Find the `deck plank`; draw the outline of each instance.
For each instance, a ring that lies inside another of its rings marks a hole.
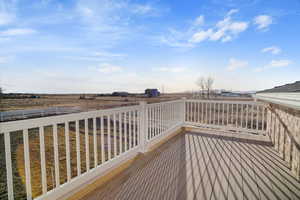
[[[260,163],[259,162],[253,153],[251,149],[246,144],[240,143],[240,150],[242,151],[246,151],[249,156],[249,158],[252,162],[252,167],[256,176],[257,184],[259,190],[260,198],[262,199],[266,199],[270,200],[275,199],[280,199],[280,196],[275,192],[271,182],[270,181],[269,177],[268,179],[269,174],[265,167]]]
[[[186,133],[172,138],[167,142],[152,152],[139,156],[130,167],[104,185],[85,196],[82,200],[91,200],[102,199],[106,200],[115,199],[128,199],[132,200],[139,199],[210,199],[214,200],[229,199],[243,199],[247,200],[258,199],[300,199],[300,184],[291,174],[285,162],[281,160],[280,156],[268,146],[250,140],[241,140],[233,137],[232,135],[228,136],[199,132],[201,133]]]
[[[243,199],[243,192],[241,168],[240,157],[239,152],[234,151],[231,147],[235,144],[234,143],[233,141],[229,141],[224,143],[231,152],[231,165],[229,177],[229,183],[228,183],[230,187],[228,187],[228,199]]]
[[[221,139],[217,139],[219,140],[216,140],[216,147],[220,155],[221,154],[222,155],[220,159],[218,161],[219,169],[217,173],[216,180],[214,186],[214,190],[212,191],[211,200],[223,200],[227,199],[228,184],[228,180],[230,168],[230,164],[231,164],[230,160],[231,152],[229,152],[223,151],[223,147],[224,145]]]
[[[219,168],[218,164],[218,160],[219,160],[221,156],[217,150],[216,145],[213,139],[209,138],[202,138],[205,142],[205,148],[209,149],[213,149],[213,150],[210,155],[209,158],[206,169],[204,173],[201,178],[201,182],[197,189],[197,191],[195,195],[195,199],[210,199],[212,194],[213,188],[214,183],[216,178],[217,172]]]
[[[241,166],[242,166],[241,175],[242,173],[243,199],[245,200],[260,199],[259,188],[258,190],[257,181],[255,175],[255,173],[253,169],[252,164],[247,151],[244,150],[246,149],[241,149],[240,150],[239,145],[237,142],[232,145],[232,150],[236,152],[240,152]]]

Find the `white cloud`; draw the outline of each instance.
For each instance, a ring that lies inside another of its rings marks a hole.
[[[204,24],[204,17],[205,16],[201,15],[199,16],[194,20],[194,24],[195,26],[199,26]]]
[[[32,34],[36,33],[36,31],[32,29],[26,28],[16,28],[14,29],[10,29],[0,32],[0,36],[12,36],[25,35]]]
[[[78,9],[83,16],[86,17],[92,17],[94,14],[93,10],[87,7],[79,7]]]
[[[132,9],[132,12],[136,14],[140,14],[144,15],[152,12],[154,9],[151,5],[134,5]]]
[[[101,63],[97,69],[96,69],[97,71],[102,73],[109,74],[113,73],[120,72],[122,71],[122,67],[115,65],[114,65],[107,63],[102,63],[102,65]]]
[[[92,55],[99,57],[125,57],[126,55],[124,54],[112,53],[104,51],[100,51],[98,52],[94,52]]]
[[[291,64],[293,62],[290,60],[273,60],[270,62],[270,66],[272,67],[276,67],[274,68],[279,67],[285,67]]]
[[[281,49],[279,47],[275,46],[270,46],[272,47],[267,47],[261,50],[262,54],[263,53],[269,52],[275,55],[281,53]]]
[[[281,60],[271,60],[270,63],[262,67],[258,68],[255,69],[256,72],[260,72],[266,70],[274,68],[279,68],[286,67],[293,63],[291,60],[283,59]]]
[[[268,30],[266,29],[270,26],[269,25],[273,24],[273,20],[271,16],[267,15],[258,15],[260,16],[256,16],[254,19],[254,24],[258,26],[256,27],[261,30]]]
[[[239,11],[235,9],[234,10],[230,10],[226,15],[226,17],[222,20],[217,22],[215,26],[206,30],[202,30],[197,32],[193,34],[191,39],[189,41],[193,43],[198,43],[203,41],[208,40],[216,41],[221,40],[222,42],[226,42],[231,40],[235,37],[240,33],[244,31],[248,28],[248,23],[243,21],[235,21],[231,19],[231,15]]]
[[[227,68],[227,70],[232,71],[233,71],[240,68],[246,67],[248,64],[248,62],[247,61],[239,60],[234,58],[230,58],[229,60],[229,64]]]
[[[97,52],[93,52],[86,55],[68,56],[64,56],[64,58],[75,60],[84,60],[88,61],[103,62],[108,62],[110,61],[125,58],[123,57],[128,56],[124,54],[114,53],[113,53],[105,51],[99,51]]]
[[[186,68],[184,67],[161,67],[159,68],[153,68],[153,71],[162,72],[167,72],[178,73],[186,71]]]
[[[209,30],[203,31],[203,30],[198,32],[194,34],[190,40],[190,42],[194,43],[198,43],[203,41],[211,37],[212,37],[213,32],[212,29],[207,29]]]
[[[227,16],[231,16],[231,15],[236,13],[240,10],[236,9],[231,9],[227,14]]]
[[[1,0],[0,3],[0,26],[2,25],[6,25],[10,24],[15,21],[15,17],[14,8],[15,1],[5,1]]]

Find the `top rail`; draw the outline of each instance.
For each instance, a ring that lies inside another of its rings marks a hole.
[[[55,123],[62,123],[70,121],[81,120],[81,119],[97,117],[98,116],[111,114],[119,112],[124,112],[132,110],[135,110],[141,108],[137,105],[135,106],[128,106],[124,107],[92,111],[84,112],[69,114],[54,116],[46,117],[31,119],[20,120],[16,121],[2,122],[0,124],[0,134],[2,134],[5,132],[10,132],[25,129],[35,128],[41,126],[46,126],[51,125]]]
[[[204,100],[192,99],[188,99],[185,101],[192,102],[197,102],[212,103],[221,103],[230,104],[234,104],[255,105],[263,106],[267,104],[263,102],[247,101],[236,101],[220,100]]]

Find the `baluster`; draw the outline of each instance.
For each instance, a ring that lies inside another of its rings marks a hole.
[[[44,131],[44,127],[39,127],[40,150],[41,164],[41,176],[42,182],[41,180],[42,186],[42,192],[44,195],[47,191],[47,186],[46,169],[45,152]]]
[[[88,124],[88,119],[86,119],[84,120],[85,130],[85,145],[86,161],[86,171],[89,171],[90,167],[90,162],[89,147],[89,139]]]
[[[132,121],[132,116],[130,115],[132,115],[131,111],[128,112],[129,116],[129,149],[133,148],[132,147],[132,127],[131,122],[132,124],[131,119]]]
[[[264,131],[265,129],[265,108],[266,107],[262,106],[262,116],[261,123],[262,125],[261,130]]]
[[[105,154],[104,141],[105,143],[104,138],[104,116],[101,116],[100,121],[100,128],[101,134],[100,132],[101,136],[101,163],[102,165],[105,161]]]
[[[218,113],[218,125],[220,125],[220,105],[221,104],[217,103],[218,107],[217,105]]]
[[[197,106],[197,102],[194,102],[194,108],[193,106],[194,114],[194,121],[192,121],[196,123],[197,122],[196,117]]]
[[[242,129],[243,127],[243,121],[244,115],[243,117],[244,113],[244,104],[241,104],[241,111],[240,124]]]
[[[8,198],[9,200],[13,200],[14,199],[13,182],[12,168],[11,151],[10,133],[8,132],[6,132],[5,134],[4,132],[5,149],[5,154],[6,168],[7,186]]]
[[[223,113],[222,118],[222,124],[225,125],[225,105],[226,104],[222,103],[222,109]]]
[[[234,104],[236,105],[236,121],[235,125],[236,123],[236,129],[238,126],[238,111],[239,105],[238,104]]]
[[[57,124],[54,124],[53,127],[53,141],[54,153],[54,157],[55,173],[55,184],[57,188],[60,184],[60,180],[59,167],[59,160],[58,143],[58,137],[57,128]]]
[[[201,119],[202,117],[201,121],[204,125],[205,122],[204,119],[204,102],[201,102],[201,117],[202,115]]]
[[[117,145],[116,138],[116,115],[114,112],[113,117],[113,130],[114,144],[114,157],[118,156],[117,155],[117,147],[116,143]]]
[[[230,112],[229,107],[229,103],[227,103],[227,112],[226,110],[227,116],[227,126],[229,123],[229,110]]]
[[[80,150],[80,141],[79,126],[79,122],[77,119],[75,122],[75,126],[76,142],[76,148],[77,164],[77,176],[81,175],[81,165]]]
[[[111,128],[110,119],[110,115],[107,115],[107,136],[108,146],[107,144],[108,148],[108,160],[111,160],[111,150],[112,152],[111,143]]]
[[[249,107],[248,109],[248,103],[246,106],[246,129],[248,129],[248,111]]]
[[[70,181],[71,179],[71,168],[70,153],[70,146],[69,131],[69,122],[67,122],[69,121],[65,122],[65,137],[66,153],[66,159],[67,175],[67,181]]]
[[[258,126],[259,122],[258,124],[259,118],[259,107],[257,104],[256,109],[257,109],[256,112],[257,113],[256,116],[256,130],[258,130]]]
[[[23,129],[23,136],[24,148],[24,152],[25,170],[25,178],[26,187],[27,199],[30,200],[32,199],[31,181],[30,162],[29,147],[28,130],[29,129],[25,129],[24,131]]]
[[[133,111],[133,147],[137,146],[136,145],[136,111]]]
[[[121,155],[122,151],[122,142],[123,138],[122,129],[122,113],[119,113],[119,155]]]
[[[96,122],[96,118],[93,118],[93,137],[94,153],[94,166],[96,169],[98,162],[98,151],[97,144],[98,146],[97,141],[97,129],[96,125],[97,126]]]
[[[251,104],[251,129],[254,129],[253,125],[255,124],[253,124],[254,118],[253,120],[254,116],[254,113],[253,115],[254,111],[254,104]]]

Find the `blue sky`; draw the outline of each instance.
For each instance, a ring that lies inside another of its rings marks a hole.
[[[66,0],[0,0],[0,84],[6,92],[43,92],[58,93],[107,92],[123,90],[134,92],[141,92],[146,88],[164,87],[166,92],[178,92],[197,89],[196,81],[198,77],[211,77],[215,79],[214,88],[236,90],[259,90],[295,81],[300,79],[300,56],[299,51],[300,37],[300,0],[294,0],[209,0],[192,0],[186,1],[164,0]]]

